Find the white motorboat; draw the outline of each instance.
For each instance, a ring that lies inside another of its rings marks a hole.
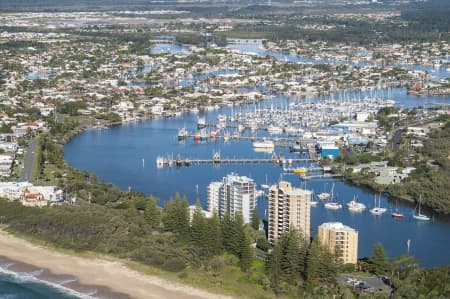
[[[273,141],[265,140],[261,141],[254,141],[253,143],[253,147],[256,148],[273,149],[275,146]]]

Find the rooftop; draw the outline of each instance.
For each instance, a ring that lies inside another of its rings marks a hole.
[[[356,232],[356,230],[339,222],[327,222],[322,224],[318,227],[322,227],[326,228],[330,230],[337,231]]]

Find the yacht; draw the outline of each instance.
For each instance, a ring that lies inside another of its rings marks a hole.
[[[378,203],[378,207],[377,204],[377,200],[375,195],[374,203],[375,201],[374,208],[371,209],[370,212],[372,215],[379,216],[385,213],[387,210],[386,208],[382,208],[381,205],[381,195],[380,195]]]
[[[372,209],[371,208],[370,213],[373,215],[378,216],[384,214],[387,210],[386,208],[376,207]]]
[[[336,202],[327,202],[329,203],[325,203],[324,207],[328,209],[335,210],[341,209],[342,207],[342,205]]]
[[[178,130],[178,140],[182,140],[186,138],[188,134],[188,132],[186,128],[184,127]]]
[[[270,126],[267,128],[267,132],[270,134],[281,134],[283,131],[283,129],[279,127],[275,126]]]
[[[217,120],[220,122],[226,122],[227,118],[227,116],[222,114],[218,114],[217,116]]]
[[[163,168],[164,166],[164,161],[163,157],[158,156],[156,160],[157,168]]]
[[[324,192],[317,195],[317,197],[321,200],[326,200],[330,197],[330,193]]]
[[[421,197],[420,197],[418,205],[418,212],[413,215],[413,218],[417,220],[420,220],[427,221],[431,220],[431,218],[423,214],[421,214]]]
[[[325,192],[326,187],[326,183],[325,182],[324,188],[324,192],[321,193],[317,195],[317,199],[318,197],[319,199],[325,201],[323,200],[327,200],[330,196],[330,193]]]
[[[357,202],[356,197],[357,196],[354,196],[352,202],[351,200],[348,204],[347,202],[347,206],[349,210],[349,211],[356,212],[361,212],[365,210],[366,208],[366,206],[362,203]]]
[[[392,218],[399,219],[403,219],[404,217],[405,216],[401,213],[396,212],[392,212],[391,214]]]
[[[197,121],[197,128],[200,129],[205,128],[206,126],[206,121],[205,117],[199,117]]]
[[[275,146],[273,142],[268,140],[265,140],[261,141],[255,141],[253,142],[253,146],[254,148],[258,148],[273,149]]]
[[[400,220],[404,218],[404,215],[402,213],[398,212],[397,204],[397,200],[396,202],[396,205],[395,212],[391,212],[391,217],[396,219],[400,219]]]
[[[342,205],[336,202],[334,202],[333,189],[334,191],[334,183],[331,189],[330,201],[324,204],[324,206],[326,209],[337,210],[342,208]]]

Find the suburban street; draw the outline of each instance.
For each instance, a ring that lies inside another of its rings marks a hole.
[[[394,153],[395,152],[399,150],[402,138],[402,133],[406,130],[402,129],[397,129],[397,130],[393,132],[392,137],[392,141]]]
[[[37,138],[33,138],[30,142],[24,154],[24,161],[22,165],[22,168],[20,172],[20,176],[18,180],[20,182],[28,181],[31,180],[34,161],[35,159],[35,152],[37,145]]]

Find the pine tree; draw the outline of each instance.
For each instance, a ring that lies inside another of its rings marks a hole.
[[[255,208],[253,211],[253,213],[251,221],[251,225],[254,230],[259,230],[259,218],[257,209]]]
[[[151,197],[146,203],[145,206],[144,215],[147,223],[153,228],[157,227],[161,224],[160,223],[161,218],[160,209],[157,205],[158,198]]]
[[[317,240],[313,240],[313,242],[311,243],[306,262],[306,278],[308,281],[312,281],[318,277],[319,268],[320,250],[320,245]]]
[[[232,220],[229,213],[226,213],[222,219],[221,224],[221,230],[223,249],[226,251],[231,253],[232,243],[232,227],[233,225]]]
[[[303,234],[299,232],[300,241],[299,258],[298,257],[299,263],[299,268],[300,274],[304,280],[305,278],[306,280],[306,267],[307,259],[310,243],[309,239],[305,238]]]
[[[232,237],[233,243],[232,241],[232,246],[231,248],[235,255],[239,257],[241,256],[242,244],[246,237],[245,234],[244,230],[244,226],[242,214],[238,212],[235,215],[232,227],[232,233],[233,231]],[[249,240],[245,242],[249,243]]]
[[[190,238],[193,245],[199,247],[203,248],[207,246],[206,242],[208,238],[207,234],[206,219],[204,216],[199,202],[197,202],[196,207],[193,214],[190,230]]]
[[[253,252],[251,247],[250,246],[250,241],[248,237],[244,234],[242,234],[242,236],[240,244],[240,253],[239,257],[240,261],[240,267],[242,271],[247,272],[250,270],[252,264],[253,258]]]
[[[298,278],[300,274],[301,265],[300,260],[300,240],[297,230],[292,229],[283,237],[286,239],[283,243],[284,248],[283,249],[283,257],[281,263],[282,270],[285,277],[288,282],[294,283]]]
[[[179,234],[179,236],[188,240],[189,236],[190,229],[189,222],[189,216],[188,203],[186,198],[181,198],[177,193],[175,199],[171,199],[167,201],[164,210],[164,215],[163,219],[165,228],[170,231]]]
[[[186,197],[184,196],[183,198],[179,198],[178,209],[177,213],[178,231],[179,235],[187,240],[189,237],[190,232],[189,215],[189,205]]]
[[[282,246],[280,246],[278,242],[273,249],[272,253],[269,255],[269,259],[267,264],[268,266],[268,271],[270,274],[270,278],[272,287],[275,293],[279,294],[279,290],[280,284],[282,280],[281,259],[282,255]]]
[[[320,244],[319,245],[319,261],[318,274],[323,280],[332,281],[334,280],[337,273],[337,268],[334,256],[329,250],[329,249]]]
[[[370,261],[372,265],[372,269],[374,273],[378,274],[382,274],[387,272],[388,270],[388,258],[383,246],[381,243],[377,243],[374,248]]]
[[[222,234],[223,246],[226,251],[239,257],[240,249],[240,243],[242,239],[243,227],[243,220],[241,215],[237,213],[233,220],[227,212],[224,217],[222,221]]]
[[[207,247],[211,252],[213,254],[217,254],[221,252],[222,246],[222,239],[221,228],[220,219],[216,212],[214,212],[213,216],[206,221],[207,225]]]

